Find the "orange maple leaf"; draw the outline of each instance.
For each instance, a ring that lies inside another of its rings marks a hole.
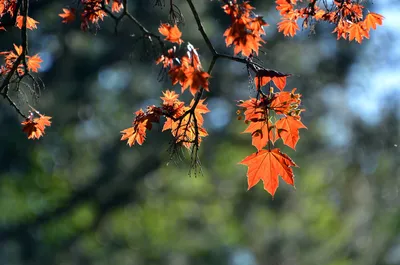
[[[26,27],[31,30],[36,29],[37,29],[36,23],[37,25],[39,22],[28,16],[26,22]],[[24,16],[18,15],[16,21],[16,26],[21,29],[22,29],[23,24],[23,20]]]
[[[227,48],[232,45],[234,46],[234,56],[240,52],[241,52],[243,56],[250,56],[253,52],[258,54],[259,46],[261,46],[261,42],[265,42],[260,36],[265,34],[263,27],[269,25],[264,21],[263,17],[254,15],[252,10],[256,9],[250,5],[247,0],[242,3],[238,4],[235,0],[234,3],[227,4],[222,7],[227,14],[230,15],[232,23],[230,27],[225,31],[223,35],[226,39],[225,40]]]
[[[196,140],[196,126],[194,120],[193,114],[188,114],[179,120],[175,121],[169,117],[164,124],[162,131],[171,130],[171,133],[174,138],[176,143],[180,143],[184,146],[189,149]],[[198,134],[197,135],[197,143],[200,145],[202,138],[208,135],[207,131],[202,127],[204,120],[202,115],[210,111],[205,103],[204,105],[205,98],[198,102],[194,111],[195,117],[196,117]],[[194,106],[195,100],[192,100],[190,106],[182,107],[181,115],[192,108]]]
[[[75,13],[75,9],[73,8],[67,9],[69,8],[63,8],[63,12],[65,12],[58,15],[62,18],[63,18],[62,23],[69,23],[75,20],[76,16]]]
[[[354,39],[359,43],[361,43],[363,38],[364,37],[368,39],[369,39],[369,32],[363,28],[363,23],[361,22],[357,22],[359,23],[354,23],[350,25],[347,31],[348,31],[349,35],[349,41],[351,41]]]
[[[296,21],[286,19],[278,23],[278,30],[279,32],[283,32],[284,36],[289,36],[294,37],[294,34],[295,36],[297,30],[299,30],[299,26],[298,26]]]
[[[299,129],[302,128],[307,128],[301,121],[294,118],[295,117],[288,116],[282,118],[275,123],[276,128],[279,136],[283,140],[284,144],[290,147],[295,150],[295,147],[297,143],[300,138],[299,133]]]
[[[238,106],[242,107],[246,109],[244,113],[246,122],[247,121],[258,121],[264,117],[265,115],[264,116],[265,109],[267,102],[262,98],[258,100],[254,98],[249,98],[251,99],[247,100],[240,104]]]
[[[162,109],[152,105],[153,106],[148,106],[145,112],[141,109],[135,112],[136,116],[132,123],[133,126],[121,131],[122,136],[120,140],[128,140],[127,144],[130,146],[134,145],[136,141],[141,146],[145,140],[146,134],[146,130],[151,130],[153,121],[154,122],[158,123],[161,115],[162,115]]]
[[[337,25],[332,33],[337,33],[337,40],[341,39],[339,38],[347,39],[348,30],[350,25],[350,23],[344,20],[339,20],[339,23],[338,21]]]
[[[162,23],[158,29],[160,33],[166,37],[165,40],[175,43],[182,44],[183,42],[183,40],[181,38],[182,34],[177,25],[171,26],[171,25],[167,23]]]
[[[51,120],[50,122],[51,117],[39,114],[39,118],[33,118],[31,117],[27,119],[23,122],[21,123],[23,126],[22,130],[28,134],[28,139],[38,139],[44,135],[45,133],[45,127],[47,126],[51,126]]]
[[[159,97],[163,100],[163,104],[168,105],[172,105],[178,100],[179,96],[175,91],[166,90],[165,93],[163,90],[162,92],[164,96],[165,97]]]
[[[255,186],[261,179],[264,185],[264,189],[269,192],[273,197],[279,185],[279,181],[278,176],[281,176],[286,183],[294,186],[294,176],[293,171],[291,167],[297,167],[297,165],[292,161],[290,157],[283,153],[277,148],[270,150],[261,150],[248,156],[239,163],[248,166],[247,176],[248,178],[248,190]]]
[[[283,90],[286,85],[286,77],[291,76],[291,74],[287,74],[279,72],[272,70],[263,69],[257,71],[257,74],[254,80],[257,89],[264,86],[269,82],[272,80],[276,86],[279,90]]]
[[[114,12],[118,13],[119,12],[123,9],[123,4],[121,0],[114,0],[112,4],[111,11]]]
[[[198,125],[202,126],[204,122],[204,119],[202,115],[206,113],[210,112],[210,111],[205,103],[203,102],[207,99],[201,99],[196,106],[195,110],[195,114],[197,121]],[[193,98],[192,100],[189,107],[192,108],[195,102],[195,101]]]
[[[130,146],[134,145],[136,141],[139,145],[142,145],[145,140],[146,132],[146,125],[148,121],[149,120],[144,120],[146,121],[137,124],[133,127],[128,128],[122,131],[121,132],[122,136],[120,140],[122,141],[124,140],[128,140],[127,143]]]
[[[193,96],[200,90],[200,87],[203,87],[206,91],[210,91],[209,90],[208,80],[210,76],[207,72],[197,70],[193,67],[188,67],[184,72],[186,79],[183,85],[182,86],[182,93],[189,87],[190,87],[190,91]]]
[[[171,130],[171,135],[175,138],[175,142],[183,144],[186,148],[190,149],[190,148],[196,139],[196,128],[193,117],[192,115],[188,114],[182,119],[178,121],[174,121],[168,117],[163,127],[162,131]],[[208,136],[207,132],[201,125],[198,120],[197,128],[198,130],[197,141],[200,146],[201,140],[202,142],[202,137]],[[197,113],[196,116],[197,118]]]
[[[18,55],[21,55],[23,50],[22,46],[21,45],[17,46],[16,44],[13,44],[14,48]]]
[[[269,108],[274,111],[278,114],[293,115],[292,111],[297,111],[299,106],[301,102],[301,94],[295,94],[296,87],[291,92],[283,91],[274,94],[273,98],[272,98],[270,103]]]
[[[274,127],[273,126],[271,122],[268,122],[268,126],[265,121],[259,121],[257,122],[251,122],[248,127],[243,133],[251,133],[252,135],[252,145],[256,147],[259,151],[263,148],[268,144],[268,141],[271,141],[273,144],[276,140],[275,134],[273,132]]]
[[[293,6],[290,2],[289,0],[276,0],[276,2],[275,2],[277,6],[276,7],[277,10],[280,11],[280,15],[283,15],[287,13],[292,10],[293,10]]]
[[[324,14],[325,16],[327,12],[321,9],[320,9],[315,13],[314,18],[317,20],[322,20],[324,16]]]
[[[40,58],[38,54],[35,55],[30,57],[29,57],[27,62],[28,70],[35,72],[38,72],[38,70],[40,67],[40,63],[43,62],[41,58]]]
[[[382,25],[382,22],[384,18],[382,15],[376,13],[370,12],[370,14],[369,12],[365,18],[364,23],[364,24],[368,30],[372,28],[375,30],[377,26],[375,25]]]

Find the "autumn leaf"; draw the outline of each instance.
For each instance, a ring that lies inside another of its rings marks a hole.
[[[294,37],[294,34],[295,36],[297,30],[299,30],[299,26],[298,26],[296,21],[286,19],[278,23],[278,30],[279,32],[283,32],[284,36],[289,36]]]
[[[315,13],[314,17],[317,21],[320,20],[322,20],[324,15],[326,15],[327,12],[321,9],[320,9]]]
[[[350,25],[348,29],[349,37],[349,41],[351,41],[354,39],[359,43],[361,43],[363,38],[363,37],[368,38],[369,38],[369,33],[363,27],[362,23],[360,22],[358,23],[354,23]]]
[[[291,74],[287,74],[275,71],[273,70],[263,69],[257,71],[257,74],[254,80],[257,89],[266,85],[266,84],[272,80],[276,86],[279,90],[283,90],[286,85],[286,77],[291,76]]]
[[[163,104],[168,105],[173,105],[179,97],[179,93],[178,95],[175,91],[166,90],[165,93],[163,90],[162,92],[164,96],[163,97],[159,97],[163,100]]]
[[[242,133],[251,133],[252,135],[252,145],[256,147],[259,151],[267,145],[269,140],[273,143],[277,140],[276,139],[274,132],[274,128],[271,122],[268,123],[268,124],[264,121],[260,121],[256,122],[251,122],[244,132]]]
[[[177,121],[173,121],[171,118],[167,118],[167,120],[164,125],[162,131],[171,130],[171,133],[174,138],[176,143],[180,143],[184,146],[189,149],[196,140],[196,128],[193,116],[189,114]],[[197,125],[198,133],[197,138],[197,142],[199,146],[202,140],[202,137],[208,136],[207,131],[203,128],[198,120]],[[198,118],[197,113],[195,118],[199,119]]]
[[[183,40],[181,38],[182,34],[177,25],[171,26],[170,24],[166,23],[163,24],[162,23],[158,29],[160,33],[166,37],[165,40],[175,43],[182,44],[183,42]]]
[[[209,91],[208,78],[209,80],[210,75],[206,72],[197,70],[193,67],[190,67],[184,71],[184,73],[186,77],[184,84],[182,86],[182,94],[189,86],[190,90],[191,94],[194,96],[197,92],[199,92],[201,87],[205,88],[204,89],[204,90]]]
[[[27,133],[28,137],[28,139],[38,139],[44,135],[45,133],[45,127],[47,126],[51,126],[51,120],[50,122],[51,117],[39,114],[39,118],[31,118],[31,117],[22,122],[23,128],[22,127],[23,132]]]
[[[33,72],[38,72],[38,70],[40,67],[40,63],[43,62],[41,58],[40,58],[38,54],[35,55],[30,57],[29,57],[27,62],[28,70],[29,70]]]
[[[39,22],[28,16],[27,15],[26,26],[29,30],[37,29],[36,23],[37,25]],[[24,16],[18,15],[16,21],[16,26],[21,29],[22,29],[23,24],[23,20]]]
[[[122,131],[121,132],[122,136],[120,140],[122,141],[124,140],[128,140],[127,143],[130,147],[135,144],[136,141],[140,146],[144,143],[146,134],[146,125],[148,121],[149,120],[143,121],[145,122],[140,123],[133,127],[128,128]]]
[[[135,112],[136,116],[132,123],[133,126],[126,129],[120,132],[122,135],[120,141],[127,140],[129,141],[127,143],[130,147],[136,143],[142,145],[145,140],[146,134],[146,130],[151,130],[153,122],[158,123],[163,111],[161,109],[153,105],[147,107],[146,112],[141,109]]]
[[[69,23],[75,20],[76,15],[75,14],[75,9],[73,8],[69,9],[67,8],[63,8],[63,12],[65,12],[58,15],[62,18],[63,18],[62,23]]]
[[[248,190],[255,186],[261,179],[264,185],[264,189],[269,192],[273,197],[279,185],[279,181],[278,177],[281,176],[286,183],[290,185],[294,186],[294,176],[293,171],[291,167],[297,167],[297,165],[292,161],[290,157],[283,153],[277,148],[270,150],[261,150],[248,156],[239,163],[248,166],[247,176],[248,178]]]
[[[182,108],[181,114],[176,117],[180,119],[175,121],[169,117],[164,124],[162,131],[171,130],[171,133],[174,138],[176,143],[180,143],[184,146],[189,149],[196,140],[196,133],[197,135],[197,143],[200,145],[203,137],[208,136],[207,132],[202,126],[204,122],[203,114],[210,112],[206,104],[204,104],[205,99],[199,100],[194,111],[194,115],[186,112],[192,109],[196,101],[193,99],[189,105]],[[185,113],[187,114],[183,117],[181,116]],[[196,132],[196,126],[198,131],[198,135]],[[194,118],[194,117],[196,117],[196,124]]]
[[[364,24],[368,30],[372,28],[375,30],[377,26],[375,25],[382,25],[382,22],[384,18],[382,15],[376,13],[370,12],[370,14],[369,12],[365,18],[364,23]]]
[[[13,44],[14,48],[18,55],[21,55],[23,50],[22,46],[18,46],[15,44]]]
[[[332,33],[337,33],[337,40],[341,39],[339,38],[347,39],[348,31],[350,24],[349,22],[342,20],[340,20]]]
[[[118,13],[119,12],[123,9],[123,4],[121,0],[114,0],[111,7],[111,11],[114,12]]]
[[[226,39],[225,40],[227,48],[232,45],[234,46],[234,55],[235,55],[241,52],[243,56],[249,57],[253,52],[257,55],[262,42],[266,42],[260,36],[265,34],[263,27],[268,25],[261,16],[254,15],[252,10],[255,9],[246,1],[240,4],[236,3],[232,3],[229,5],[225,5],[222,7],[227,14],[230,15],[232,23],[230,27],[226,29],[223,35]]]
[[[299,133],[299,129],[302,128],[307,128],[301,121],[289,116],[282,118],[275,123],[276,128],[279,136],[283,140],[284,144],[290,147],[295,150],[295,147],[297,143],[300,138]]]
[[[246,109],[244,113],[246,122],[247,121],[257,121],[263,118],[265,110],[264,107],[266,107],[266,103],[263,98],[259,100],[255,99],[256,98],[252,98],[250,99],[245,101],[238,105],[238,106],[242,107]]]
[[[287,13],[292,10],[293,10],[293,6],[290,2],[289,0],[276,0],[276,2],[275,2],[277,6],[276,7],[277,10],[280,11],[280,15],[283,15]]]
[[[301,103],[301,94],[295,94],[296,88],[294,88],[291,92],[283,91],[274,94],[272,98],[269,106],[271,110],[275,111],[276,114],[283,114],[293,116],[294,112],[301,111],[303,111],[298,108]]]
[[[207,99],[201,99],[196,106],[195,110],[195,114],[197,121],[198,125],[202,126],[204,122],[204,119],[202,115],[206,113],[210,112],[210,111],[205,103],[203,102]],[[190,108],[192,108],[195,103],[195,101],[193,98],[190,104]]]

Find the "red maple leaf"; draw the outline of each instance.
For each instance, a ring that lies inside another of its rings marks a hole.
[[[39,22],[28,16],[27,17],[26,24],[26,28],[31,29],[29,30],[37,29],[36,23],[37,25]],[[16,26],[21,29],[22,29],[23,23],[23,19],[24,17],[20,15],[18,15],[16,21]]]
[[[67,8],[63,8],[63,12],[65,12],[58,15],[62,18],[63,18],[62,23],[69,23],[75,20],[76,15],[75,14],[75,9],[73,8],[69,9]]]
[[[166,23],[160,25],[159,29],[158,29],[160,33],[166,37],[165,40],[175,43],[182,44],[183,42],[183,40],[181,38],[182,34],[177,25],[171,26],[170,24]]]
[[[268,125],[265,121],[260,121],[256,122],[251,122],[247,129],[242,133],[251,133],[252,135],[252,145],[256,147],[259,151],[264,147],[267,145],[269,140],[273,143],[277,140],[276,139],[273,129],[275,129],[270,121]]]
[[[279,136],[283,140],[284,144],[285,144],[293,149],[295,149],[295,147],[297,143],[300,138],[299,133],[299,129],[302,128],[307,128],[301,121],[289,116],[282,118],[275,123],[276,128]]]
[[[361,43],[363,38],[364,37],[368,39],[369,37],[369,31],[364,29],[363,27],[363,23],[361,22],[357,23],[354,23],[350,25],[347,31],[348,31],[349,35],[349,41],[351,41],[354,39],[359,43]]]
[[[373,28],[374,30],[376,29],[376,25],[382,25],[382,22],[384,18],[382,15],[375,13],[371,12],[365,17],[364,24],[368,30],[369,29]]]
[[[298,166],[292,161],[290,157],[285,154],[280,152],[281,151],[277,148],[270,150],[261,150],[248,156],[239,163],[248,166],[247,176],[248,178],[248,190],[255,186],[261,179],[264,185],[264,189],[269,192],[273,197],[279,185],[279,181],[278,176],[281,176],[286,183],[294,186],[294,175],[291,167]]]
[[[257,74],[254,80],[257,89],[264,86],[269,82],[272,80],[278,89],[282,91],[286,85],[286,77],[291,76],[291,74],[287,74],[272,70],[263,69],[257,71]]]
[[[40,67],[40,63],[42,63],[43,62],[39,55],[37,53],[36,55],[29,57],[27,63],[28,69],[29,71],[38,72],[38,70]]]
[[[121,131],[122,136],[120,140],[122,141],[124,140],[128,140],[127,143],[130,146],[134,145],[136,141],[139,145],[142,145],[145,140],[148,120],[142,121],[144,122],[139,123],[134,126]]]
[[[284,36],[289,36],[294,37],[294,34],[295,36],[297,30],[299,30],[299,26],[298,26],[296,21],[286,19],[278,23],[278,30],[279,32],[283,32]]]
[[[39,118],[33,118],[33,116],[31,116],[23,122],[21,123],[23,126],[22,130],[26,133],[28,134],[28,139],[38,139],[44,135],[45,133],[45,127],[47,126],[51,126],[50,116],[46,116],[39,114]]]

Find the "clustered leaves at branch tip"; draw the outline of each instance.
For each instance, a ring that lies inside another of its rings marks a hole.
[[[207,72],[203,70],[198,51],[192,44],[184,42],[179,27],[183,22],[183,14],[173,0],[169,1],[169,23],[161,23],[158,29],[161,36],[147,30],[128,10],[128,0],[79,0],[75,7],[65,7],[59,15],[62,23],[70,23],[79,18],[81,30],[99,29],[101,21],[106,17],[114,19],[116,32],[120,22],[126,18],[140,30],[143,38],[148,40],[152,46],[158,45],[161,51],[156,61],[169,76],[172,85],[179,85],[183,94],[188,89],[193,97],[189,104],[180,100],[180,94],[172,90],[163,91],[160,104],[136,111],[132,126],[121,131],[121,140],[127,140],[127,145],[143,144],[146,138],[147,130],[151,130],[153,123],[164,122],[162,131],[171,131],[174,146],[182,146],[191,150],[191,157],[197,159],[197,152],[202,140],[208,133],[203,126],[204,122],[203,114],[210,112],[202,95],[210,90],[209,83],[211,71],[218,59],[229,59],[246,65],[251,85],[255,85],[256,97],[238,101],[238,120],[242,120],[248,125],[244,132],[252,135],[252,145],[258,150],[239,162],[248,167],[248,190],[262,180],[265,188],[273,197],[279,184],[279,175],[287,183],[294,186],[294,176],[292,168],[297,166],[288,155],[284,154],[275,145],[279,139],[286,145],[294,150],[299,139],[299,129],[307,127],[301,122],[301,95],[296,92],[296,87],[290,91],[284,91],[288,74],[268,69],[254,61],[264,41],[263,37],[266,33],[264,27],[269,26],[263,17],[256,14],[255,9],[249,1],[231,0],[220,0],[222,11],[229,16],[231,24],[222,35],[227,47],[233,46],[233,56],[218,53],[208,37],[192,0],[187,0],[200,32],[213,56]],[[275,0],[276,8],[281,16],[281,21],[277,25],[278,31],[284,35],[293,37],[300,30],[299,21],[304,29],[323,21],[333,24],[337,39],[343,38],[361,43],[363,39],[370,37],[370,30],[382,24],[384,17],[368,10],[357,0],[335,0],[330,4],[321,0]],[[28,55],[28,37],[27,30],[35,30],[39,22],[29,16],[29,0],[0,0],[0,30],[5,30],[9,25],[3,19],[7,13],[12,19],[11,25],[21,29],[21,45],[14,44],[14,50],[0,52],[4,59],[4,64],[0,66],[0,93],[23,118],[23,131],[28,134],[28,139],[38,139],[45,134],[45,127],[51,126],[50,116],[43,115],[30,106],[29,116],[23,113],[9,95],[9,88],[13,85],[18,88],[22,79],[26,77],[30,79],[35,87],[39,84],[31,74],[39,71],[42,60],[38,54],[32,56]],[[153,4],[165,6],[165,1],[157,0]]]
[[[361,43],[363,38],[369,39],[369,31],[372,29],[376,29],[376,25],[381,25],[384,18],[382,15],[368,11],[369,12],[365,15],[365,8],[359,1],[349,0],[334,0],[330,7],[325,1],[310,0],[308,1],[298,0],[276,0],[277,10],[279,10],[282,17],[281,22],[278,23],[278,30],[286,36],[294,36],[299,29],[297,22],[299,19],[303,19],[302,26],[303,28],[307,28],[314,23],[319,21],[323,21],[336,25],[333,33],[337,33],[337,39],[343,38],[350,41],[354,40],[359,43]],[[319,7],[318,2],[322,2]]]

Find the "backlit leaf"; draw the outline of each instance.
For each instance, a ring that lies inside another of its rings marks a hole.
[[[248,166],[247,176],[248,178],[248,190],[255,186],[261,179],[264,185],[264,189],[269,192],[273,197],[279,185],[279,181],[278,177],[281,176],[286,183],[290,185],[294,186],[294,176],[292,168],[293,166],[297,167],[297,165],[292,161],[290,157],[285,154],[280,152],[281,151],[277,148],[270,150],[261,150],[248,156],[239,163]]]

